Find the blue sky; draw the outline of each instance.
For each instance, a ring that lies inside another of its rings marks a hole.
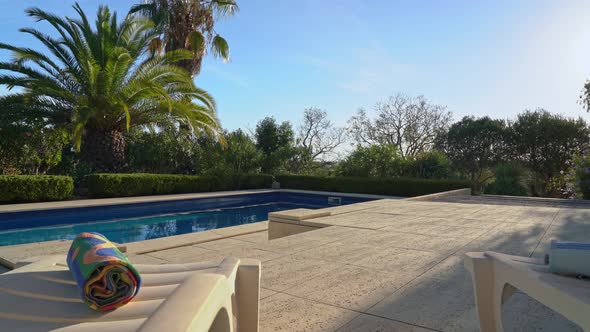
[[[360,107],[371,109],[375,103],[396,92],[425,96],[433,102],[447,105],[457,119],[465,115],[489,115],[493,117],[510,118],[526,108],[543,107],[553,112],[590,119],[577,101],[585,80],[590,77],[590,1],[537,1],[437,1],[339,0],[328,1],[306,0],[241,0],[238,16],[218,23],[216,29],[229,41],[233,60],[227,64],[208,58],[205,62],[202,74],[196,78],[197,85],[211,92],[218,101],[220,118],[225,128],[253,128],[258,120],[268,115],[297,123],[305,107],[316,106],[327,110],[334,122],[341,125]],[[24,15],[24,8],[36,6],[64,15],[72,15],[71,1],[43,0],[4,1],[0,15],[0,40],[18,45],[35,46],[31,38],[17,31],[22,26],[40,26]],[[134,1],[112,0],[107,1],[81,0],[82,6],[93,14],[99,4],[107,4],[123,14]],[[7,59],[9,54],[0,53],[0,58]]]

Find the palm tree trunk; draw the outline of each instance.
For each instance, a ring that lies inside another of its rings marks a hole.
[[[83,159],[91,165],[96,171],[109,172],[117,172],[123,170],[126,164],[126,144],[123,132],[115,130],[89,130],[84,137],[82,148],[82,153]]]

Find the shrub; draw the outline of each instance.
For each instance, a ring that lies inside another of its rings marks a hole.
[[[552,194],[548,185],[553,177],[558,176],[563,169],[565,161],[573,158],[580,151],[586,151],[590,146],[590,130],[587,123],[581,118],[570,118],[548,112],[542,109],[538,109],[534,111],[525,111],[519,114],[516,120],[510,124],[509,137],[509,147],[519,161],[526,167],[531,170],[533,175],[531,189],[534,196],[551,196]]]
[[[24,175],[22,176],[0,176],[0,203],[31,202],[37,202],[63,200],[70,198],[72,194],[74,185],[72,177],[62,176],[49,176],[43,175],[39,176],[33,175]]]
[[[328,177],[285,175],[281,175],[277,177],[277,181],[281,184],[281,188],[340,192],[400,196],[410,197],[470,187],[470,183],[465,180],[437,179],[395,178],[371,178],[349,177]]]
[[[404,169],[405,169],[407,162],[400,154],[397,148],[393,145],[374,145],[367,147],[358,146],[352,153],[339,163],[337,171],[338,175],[346,177],[374,177],[378,178],[389,177],[394,177],[402,175]]]
[[[273,180],[272,175],[258,174],[229,174],[221,172],[209,177],[212,181],[211,191],[237,190],[252,189],[271,188]]]
[[[86,176],[86,183],[90,195],[94,197],[118,197],[180,193],[201,192],[210,191],[211,187],[211,182],[209,178],[183,175],[147,174],[93,174]]]
[[[495,171],[495,181],[488,185],[485,189],[486,194],[506,195],[517,196],[526,196],[528,193],[526,187],[522,184],[525,171],[520,165],[513,163],[507,163],[498,166]]]
[[[206,176],[174,175],[164,174],[140,174],[91,174],[86,177],[86,183],[90,195],[94,197],[117,197],[170,194],[203,192],[223,190],[271,188],[272,176],[266,175],[237,175],[226,178],[221,178]]]
[[[564,173],[563,169],[560,173],[563,182],[561,190],[562,196],[569,198],[590,200],[590,154],[586,153],[578,153],[570,160],[568,160],[564,166],[568,168]]]
[[[252,189],[269,188],[272,186],[273,178],[271,175],[259,174],[245,174],[241,175],[234,176],[236,183],[235,189]]]
[[[412,158],[408,158],[403,175],[406,176],[420,178],[448,178],[450,171],[450,161],[444,153],[437,151],[429,151],[420,154]]]

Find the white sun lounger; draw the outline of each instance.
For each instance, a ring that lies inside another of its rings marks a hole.
[[[543,260],[514,256],[492,252],[474,252],[466,254],[465,266],[471,272],[480,327],[482,332],[503,331],[501,305],[518,290],[523,292],[572,321],[586,331],[590,331],[590,281],[550,273],[548,267]]]
[[[190,331],[258,331],[258,323],[260,272],[260,261],[249,259],[226,258],[221,263],[217,262],[159,265],[135,265],[142,276],[142,286],[136,297],[128,304],[113,311],[104,313],[94,311],[81,301],[79,292],[65,264],[65,256],[47,256],[0,275],[0,331],[92,331],[109,332],[138,331],[161,332]]]

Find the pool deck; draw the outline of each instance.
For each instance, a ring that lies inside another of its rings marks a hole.
[[[583,205],[577,207],[498,202],[493,199],[443,198],[434,201],[385,199],[320,210],[330,212],[329,216],[321,216],[297,222],[321,227],[313,230],[268,241],[268,222],[263,222],[159,239],[126,244],[129,257],[133,262],[158,264],[216,260],[229,256],[255,258],[262,261],[261,331],[478,331],[470,276],[463,266],[463,256],[465,252],[490,250],[521,256],[542,257],[551,238],[586,242],[590,233],[590,210]],[[521,293],[517,293],[503,307],[505,331],[575,331],[576,327],[559,315]],[[51,253],[40,249],[30,249],[21,256]],[[65,252],[58,242],[53,250]],[[0,251],[13,250],[17,248],[3,247]]]

